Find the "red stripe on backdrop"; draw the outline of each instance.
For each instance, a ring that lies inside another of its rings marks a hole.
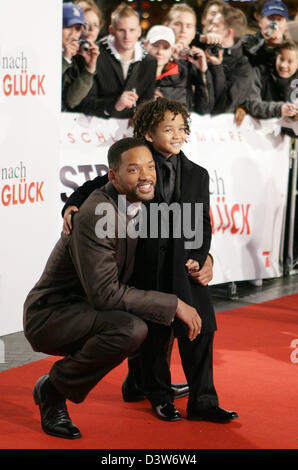
[[[83,438],[72,441],[57,438],[44,434],[40,427],[39,412],[32,399],[32,389],[39,376],[47,372],[56,358],[48,358],[0,373],[0,448],[5,449],[298,449],[297,410],[298,381],[297,377],[298,343],[298,320],[297,316],[298,294],[259,304],[235,309],[217,314],[218,330],[215,337],[214,358],[214,378],[221,406],[238,412],[240,418],[227,424],[219,424],[204,422],[189,422],[185,419],[171,423],[160,421],[152,415],[149,402],[125,403],[121,396],[121,384],[127,372],[126,361],[104,378],[91,392],[84,403],[77,405],[69,403],[68,408],[73,421],[81,430]],[[172,360],[172,382],[184,381],[184,376],[175,342]],[[176,400],[176,405],[185,418],[187,398]]]

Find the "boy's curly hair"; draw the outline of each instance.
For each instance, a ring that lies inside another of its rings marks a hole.
[[[188,136],[190,133],[190,114],[182,103],[164,98],[158,98],[156,101],[152,100],[145,102],[138,106],[134,115],[133,118],[134,137],[145,137],[146,132],[154,131],[157,126],[164,118],[165,112],[168,111],[172,112],[174,116],[181,114],[183,118],[185,127],[185,131]]]

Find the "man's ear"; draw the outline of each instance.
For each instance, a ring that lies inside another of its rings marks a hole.
[[[228,38],[234,38],[234,29],[230,27],[226,29],[225,37]]]
[[[140,24],[139,27],[139,32],[138,39],[141,37],[142,33],[142,28]]]
[[[109,25],[108,30],[109,34],[114,35],[114,30],[112,25]]]
[[[110,182],[114,182],[116,178],[115,171],[113,169],[109,169],[108,174],[108,178]]]

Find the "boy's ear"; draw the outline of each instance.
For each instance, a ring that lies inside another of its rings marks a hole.
[[[145,136],[144,136],[146,140],[152,143],[153,141],[152,137],[150,133],[151,132],[146,132]]]
[[[114,30],[112,25],[109,25],[108,30],[109,34],[113,35],[114,34]]]

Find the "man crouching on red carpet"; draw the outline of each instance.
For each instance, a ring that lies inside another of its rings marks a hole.
[[[201,320],[196,310],[172,294],[137,289],[126,284],[131,277],[137,240],[128,230],[142,202],[153,199],[156,179],[155,165],[151,152],[141,138],[125,138],[113,144],[108,152],[109,172],[109,182],[103,187],[94,191],[86,200],[74,217],[72,234],[68,236],[62,233],[50,256],[40,279],[28,295],[24,305],[24,332],[33,349],[47,354],[62,356],[51,368],[48,374],[42,376],[35,385],[33,392],[34,401],[40,408],[42,431],[54,436],[71,439],[82,437],[80,431],[72,422],[67,410],[66,398],[75,403],[81,403],[93,387],[109,372],[135,351],[145,339],[148,331],[145,320],[164,325],[170,325],[176,316],[188,326],[190,339],[194,340],[201,331]],[[113,226],[114,233],[107,233],[107,227]]]

